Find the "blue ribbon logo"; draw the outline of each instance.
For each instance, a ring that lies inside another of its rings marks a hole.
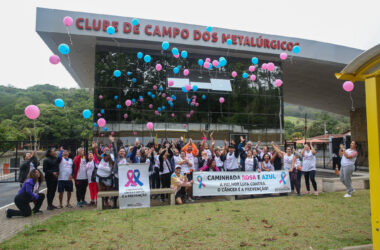
[[[286,173],[284,172],[281,173],[281,178],[280,183],[284,182],[283,183],[283,184],[287,184],[286,183],[284,178],[286,177]]]
[[[201,176],[197,176],[197,180],[199,183],[199,189],[201,189],[201,188],[206,186],[206,185],[202,183],[202,177]]]

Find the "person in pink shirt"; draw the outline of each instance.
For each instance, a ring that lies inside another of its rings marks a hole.
[[[220,171],[218,167],[217,168],[215,159],[212,159],[208,160],[208,163],[198,170],[203,171],[215,171],[219,172]]]

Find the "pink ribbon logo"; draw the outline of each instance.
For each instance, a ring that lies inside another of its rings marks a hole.
[[[129,187],[131,185],[135,187],[138,185],[143,186],[143,183],[139,180],[140,176],[140,171],[137,169],[133,170],[128,170],[127,175],[128,181],[125,186],[125,187]]]

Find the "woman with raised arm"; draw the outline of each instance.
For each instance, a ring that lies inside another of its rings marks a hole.
[[[357,145],[356,141],[352,141],[350,145],[350,148],[346,150],[342,144],[341,143],[340,150],[342,151],[343,155],[341,161],[340,179],[341,181],[346,187],[347,192],[344,196],[345,198],[349,198],[355,190],[352,187],[352,183],[351,178],[353,173],[355,169],[355,162],[358,154],[357,149]]]
[[[261,172],[259,164],[260,164],[257,157],[255,157],[253,151],[250,149],[246,151],[247,156],[244,161],[244,166],[242,169],[242,171],[248,171],[246,172],[253,171],[258,171],[259,173]]]
[[[171,175],[173,171],[171,160],[173,156],[173,153],[170,147],[170,146],[169,142],[166,142],[164,146],[166,147],[164,148],[159,156],[159,166],[160,166],[159,170],[160,180],[162,188],[170,188],[171,179]],[[161,197],[160,202],[165,202],[165,199],[168,199],[168,194],[161,194]]]
[[[301,156],[303,157],[303,162],[302,169],[304,176],[305,180],[306,188],[307,189],[306,194],[310,194],[310,186],[309,179],[311,180],[313,187],[314,191],[314,195],[318,196],[317,185],[317,184],[315,180],[316,168],[316,151],[312,145],[304,144],[304,148],[301,152]]]
[[[274,166],[272,165],[271,158],[269,154],[264,154],[263,157],[263,161],[261,163],[261,171],[274,171]]]
[[[88,180],[88,185],[90,192],[91,203],[88,205],[93,206],[96,204],[97,200],[98,186],[96,182],[96,176],[97,166],[99,162],[92,152],[88,152],[86,168]]]

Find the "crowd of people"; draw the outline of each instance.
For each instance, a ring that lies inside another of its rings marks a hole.
[[[116,141],[113,136],[109,136],[109,144],[92,142],[92,150],[85,155],[84,148],[78,148],[73,158],[69,158],[70,152],[62,147],[58,151],[53,148],[47,150],[46,157],[43,161],[43,172],[38,168],[39,163],[34,152],[25,154],[24,161],[21,165],[19,178],[21,187],[15,198],[15,204],[19,210],[8,209],[5,215],[9,218],[16,216],[29,216],[33,213],[41,213],[40,207],[45,197],[39,190],[43,181],[46,181],[47,190],[46,197],[48,211],[64,207],[71,208],[71,196],[75,184],[77,205],[79,207],[97,204],[97,191],[105,191],[118,190],[119,186],[118,165],[134,163],[145,163],[149,166],[150,184],[151,189],[162,188],[173,188],[175,192],[175,198],[177,205],[186,202],[195,202],[192,194],[193,176],[193,171],[238,171],[257,172],[281,170],[288,170],[290,176],[291,192],[301,196],[301,177],[304,176],[306,187],[306,194],[311,194],[310,181],[313,187],[314,195],[318,195],[317,184],[315,180],[316,168],[316,150],[311,144],[305,143],[303,149],[298,151],[291,147],[286,147],[284,152],[278,145],[272,142],[270,147],[266,145],[262,147],[260,141],[254,146],[252,142],[240,137],[240,143],[224,141],[224,146],[220,147],[215,145],[212,131],[208,139],[205,132],[199,142],[194,142],[191,138],[186,142],[182,137],[174,141],[162,140],[160,144],[150,142],[144,146],[136,139],[134,145],[124,145],[120,140]],[[350,148],[346,150],[341,144],[342,155],[340,177],[347,190],[345,197],[350,197],[354,191],[351,184],[351,177],[357,155],[357,143],[352,140]],[[104,206],[110,208],[117,207],[117,196],[104,199]],[[59,194],[59,205],[55,206],[53,202],[57,189]],[[91,200],[88,204],[85,199],[88,187]],[[164,194],[160,196],[160,201],[164,202],[169,197]],[[31,202],[35,204],[34,208],[29,207]],[[64,205],[63,199],[66,192],[66,201]],[[153,200],[159,197],[154,195]]]

